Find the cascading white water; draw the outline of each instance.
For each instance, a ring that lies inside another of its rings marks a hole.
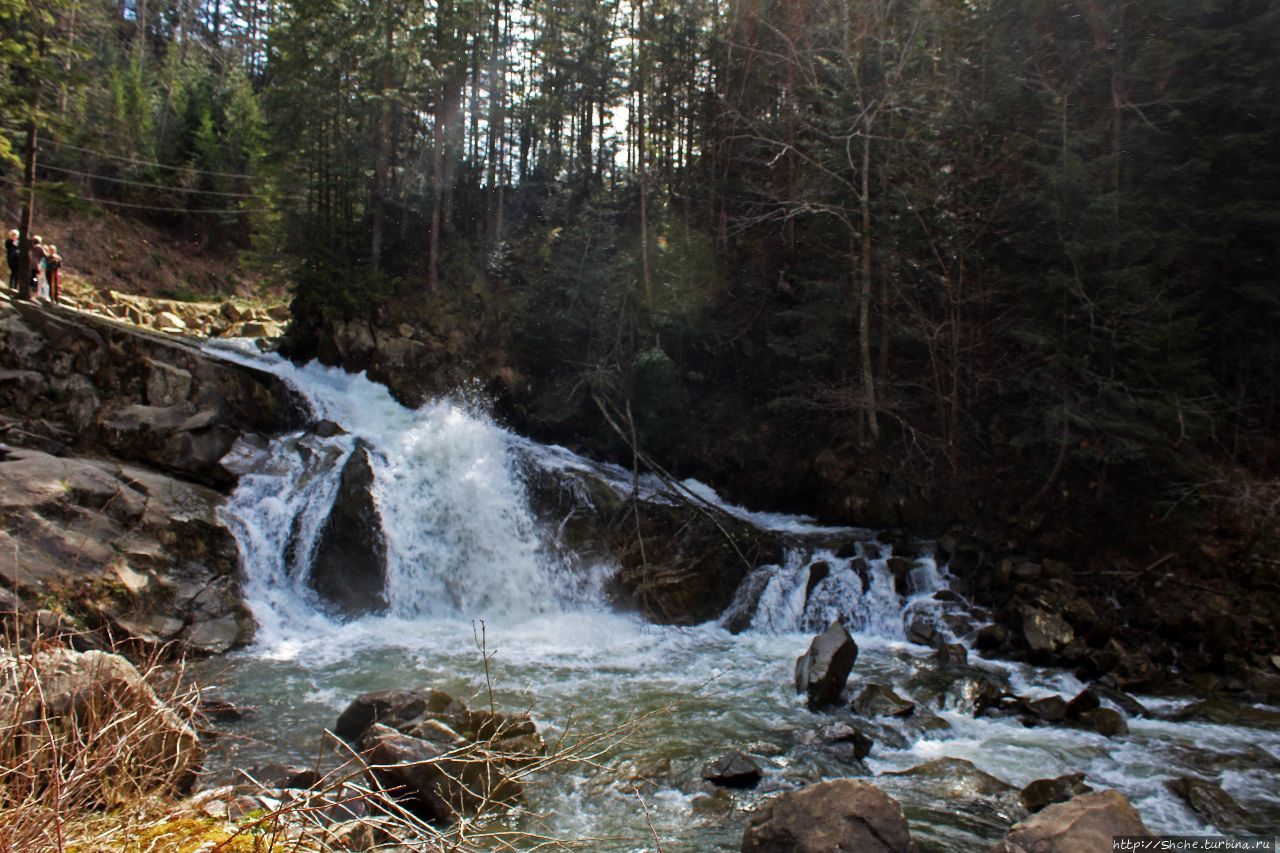
[[[305,585],[309,557],[334,499],[342,466],[359,441],[367,447],[374,480],[372,489],[387,545],[387,597],[390,615],[404,619],[450,616],[469,618],[523,618],[583,602],[593,577],[569,571],[562,560],[546,546],[530,511],[512,435],[457,401],[436,401],[414,411],[397,404],[384,387],[337,369],[299,368],[274,358],[270,367],[306,396],[318,418],[340,424],[346,432],[335,436],[296,435],[274,442],[255,472],[244,475],[224,514],[241,544],[250,600],[276,628],[280,619],[312,620],[316,601]]]
[[[499,702],[515,708],[534,702],[535,714],[548,727],[571,716],[596,730],[679,701],[614,760],[658,780],[644,811],[637,806],[632,778],[600,784],[585,770],[573,770],[530,791],[534,810],[554,815],[546,831],[565,837],[610,837],[595,849],[631,850],[650,845],[650,821],[671,846],[694,850],[738,850],[743,817],[761,793],[736,794],[731,810],[698,788],[701,764],[733,745],[756,752],[776,788],[851,771],[795,739],[832,719],[809,712],[791,687],[792,666],[812,635],[838,617],[853,629],[861,649],[854,680],[889,684],[945,723],[925,730],[896,722],[879,732],[869,766],[877,774],[945,756],[963,758],[1016,785],[1066,772],[1086,771],[1092,784],[1124,790],[1155,830],[1197,832],[1207,828],[1162,785],[1175,772],[1221,777],[1226,789],[1253,809],[1280,819],[1280,799],[1264,782],[1280,769],[1280,734],[1222,726],[1133,719],[1129,738],[1111,741],[1069,728],[1027,729],[1014,720],[974,717],[959,701],[929,698],[951,675],[929,661],[929,651],[908,643],[909,628],[922,618],[951,640],[952,603],[935,597],[946,579],[926,544],[916,543],[900,557],[874,531],[821,527],[794,516],[756,513],[726,504],[700,483],[686,482],[683,488],[790,543],[781,565],[760,567],[748,576],[722,622],[745,632],[733,637],[717,624],[678,629],[650,625],[604,608],[598,587],[610,567],[568,567],[534,520],[521,473],[527,469],[587,472],[624,494],[632,488],[630,472],[515,436],[459,403],[438,401],[412,412],[362,376],[224,350],[223,355],[271,370],[302,392],[320,417],[339,423],[346,433],[293,435],[274,441],[243,476],[224,513],[240,544],[246,574],[244,591],[260,627],[256,646],[217,665],[231,698],[269,710],[243,724],[247,739],[224,761],[243,767],[255,761],[310,761],[320,732],[358,691],[435,685],[466,697],[479,687],[474,621],[486,619]],[[308,560],[338,488],[339,472],[359,441],[369,448],[376,500],[387,540],[389,612],[343,622],[330,617],[305,582]],[[937,791],[908,777],[878,777],[912,811],[913,835],[934,850],[986,849],[1003,832],[1001,824],[937,809]],[[1083,686],[1068,673],[975,659],[974,664],[1023,695],[1070,694]],[[641,495],[650,500],[669,500],[661,481],[641,477]]]

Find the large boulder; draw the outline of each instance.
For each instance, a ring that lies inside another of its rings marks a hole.
[[[1102,791],[1078,796],[1066,802],[1048,806],[1028,819],[1014,826],[1005,838],[991,849],[991,853],[1087,853],[1112,850],[1112,838],[1119,836],[1150,836],[1149,832],[1138,813],[1123,795],[1115,791]]]
[[[744,833],[741,850],[745,853],[837,853],[841,851],[857,851],[861,853],[906,853],[915,849],[910,840],[907,824],[900,805],[872,784],[860,780],[841,779],[814,784],[796,792],[783,794],[765,803],[752,817]]]
[[[22,766],[49,778],[34,781],[33,789],[53,782],[53,765],[78,760],[87,771],[70,783],[63,777],[64,796],[83,796],[107,806],[122,792],[153,791],[181,792],[190,787],[203,756],[196,732],[180,714],[163,703],[135,668],[123,657],[98,651],[78,652],[63,648],[49,648],[21,658],[0,652],[0,717],[5,727],[1,750],[6,768]]]
[[[805,693],[808,706],[811,710],[818,710],[837,702],[858,656],[858,647],[845,628],[837,621],[833,621],[826,631],[813,639],[808,651],[797,659],[795,670],[795,685],[797,692]]]
[[[451,744],[407,735],[380,724],[374,724],[362,735],[359,746],[372,775],[382,789],[394,797],[399,805],[428,821],[447,823],[476,812],[486,804],[500,805],[515,801],[522,794],[522,785],[490,764],[483,756],[461,752]]]
[[[519,799],[523,790],[512,771],[533,761],[545,752],[545,745],[529,715],[473,710],[443,691],[428,689],[374,691],[358,696],[338,718],[333,732],[361,751],[371,778],[401,806],[430,821],[445,822]]]
[[[372,490],[374,475],[367,445],[359,441],[344,465],[333,506],[321,530],[311,557],[311,564],[307,578],[309,585],[336,610],[348,617],[386,609],[386,543],[380,516]]]
[[[134,640],[155,648],[172,645],[193,653],[221,653],[252,640],[254,623],[240,596],[238,551],[233,537],[217,517],[224,497],[212,489],[128,465],[55,457],[37,450],[11,450],[0,462],[0,512],[6,523],[0,534],[0,582],[27,600],[54,598],[88,628],[109,630],[117,640]]]
[[[667,624],[699,624],[723,615],[743,584],[757,567],[777,563],[783,554],[783,535],[759,529],[717,508],[686,489],[665,488],[655,491],[646,486],[635,502],[631,502],[630,483],[603,469],[594,469],[578,463],[548,465],[545,460],[531,454],[525,461],[527,489],[531,505],[539,520],[558,531],[562,550],[587,562],[604,557],[619,564],[619,571],[611,578],[608,592],[620,608],[636,609],[652,621]],[[754,599],[731,627],[735,632],[748,627],[756,603]]]

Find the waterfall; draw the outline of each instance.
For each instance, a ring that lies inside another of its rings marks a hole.
[[[280,437],[250,462],[223,514],[240,544],[248,597],[260,622],[314,621],[321,604],[306,583],[310,558],[335,499],[342,469],[358,444],[366,449],[374,477],[372,492],[386,542],[386,594],[389,615],[403,620],[440,617],[519,619],[582,603],[590,597],[592,577],[570,570],[563,559],[547,546],[529,508],[514,436],[459,400],[436,400],[414,411],[401,405],[385,389],[362,376],[313,365],[298,367],[276,358],[218,352],[276,372],[305,397],[317,417],[341,428]]]
[[[219,354],[272,370],[302,394],[319,418],[341,427],[278,438],[248,464],[224,514],[240,545],[246,576],[246,594],[267,634],[288,622],[306,626],[323,616],[324,606],[306,583],[312,555],[337,493],[342,468],[358,446],[366,450],[374,478],[372,490],[386,544],[386,595],[389,616],[405,620],[451,617],[517,620],[571,608],[603,609],[602,585],[610,566],[574,566],[554,545],[554,532],[540,528],[530,508],[524,477],[531,471],[584,474],[624,495],[633,487],[631,472],[514,435],[459,399],[436,400],[414,411],[396,402],[386,389],[363,376],[312,364],[300,367],[279,358],[218,347]],[[729,504],[700,482],[686,480],[681,490],[786,542],[784,561],[755,568],[746,578],[720,621],[733,632],[790,633],[819,631],[838,618],[852,631],[893,640],[913,639],[912,624],[931,624],[950,640],[957,632],[945,606],[932,596],[947,584],[929,546],[913,546],[908,557],[895,557],[893,545],[877,540],[876,531],[818,525],[804,517],[754,512]],[[667,502],[678,500],[663,482],[644,476],[639,483],[644,500]]]

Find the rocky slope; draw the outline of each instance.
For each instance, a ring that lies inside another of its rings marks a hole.
[[[299,424],[308,416],[301,401],[275,376],[210,358],[189,342],[65,308],[0,301],[0,515],[4,520],[0,580],[9,609],[53,608],[85,629],[151,645],[174,643],[196,652],[220,652],[249,641],[253,622],[240,599],[235,540],[217,519],[217,509],[237,476],[223,464],[238,450]],[[101,643],[105,637],[85,636],[81,644]]]

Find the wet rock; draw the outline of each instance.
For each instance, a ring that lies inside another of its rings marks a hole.
[[[449,741],[456,736],[468,741],[484,741],[491,744],[493,749],[513,757],[518,754],[532,755],[541,754],[545,749],[534,723],[527,714],[509,714],[471,709],[445,692],[428,688],[369,692],[357,696],[340,715],[334,726],[334,733],[349,743],[355,744],[367,728],[375,724],[382,724],[416,737]]]
[[[1076,796],[1092,792],[1092,788],[1084,783],[1085,773],[1074,773],[1051,779],[1042,779],[1033,781],[1023,788],[1020,795],[1023,806],[1030,812],[1035,813],[1052,804],[1066,802]]]
[[[829,563],[825,561],[816,561],[809,566],[809,570],[808,579],[806,583],[805,598],[806,604],[810,598],[815,587],[825,579],[830,576],[831,568]]]
[[[869,755],[874,744],[873,739],[857,728],[842,721],[821,727],[813,736],[814,741],[839,753],[846,753],[849,760],[860,761]]]
[[[856,780],[842,779],[815,784],[793,793],[786,793],[766,802],[752,817],[745,831],[741,849],[745,853],[826,853],[843,850],[865,853],[907,853],[913,849],[900,804],[869,783]]]
[[[943,636],[929,619],[918,617],[913,619],[907,629],[907,638],[909,642],[930,647],[940,645],[943,641]]]
[[[838,621],[834,621],[824,633],[814,638],[807,653],[797,659],[795,670],[795,687],[797,691],[805,694],[810,711],[833,705],[839,698],[858,656],[858,647],[845,629]]]
[[[200,715],[207,721],[218,723],[229,723],[239,721],[254,715],[253,709],[244,706],[240,706],[228,701],[202,698],[199,702]]]
[[[372,775],[402,806],[428,821],[449,822],[461,815],[471,814],[491,803],[508,803],[520,797],[523,788],[511,773],[545,752],[545,745],[528,715],[472,710],[443,691],[428,689],[378,691],[357,696],[338,718],[333,732],[365,753]]]
[[[665,493],[662,500],[640,500],[633,506],[612,480],[592,470],[549,469],[532,461],[526,483],[531,506],[538,518],[556,529],[565,552],[584,558],[606,555],[621,564],[607,591],[617,607],[636,609],[652,621],[664,624],[697,624],[723,616],[726,629],[739,632],[749,626],[759,606],[758,596],[767,581],[758,567],[777,564],[783,556],[783,536],[759,529],[683,493]]]
[[[894,578],[894,587],[898,595],[904,597],[909,596],[913,591],[911,579],[912,572],[915,567],[914,561],[908,557],[894,555],[885,562]]]
[[[1149,832],[1138,813],[1123,795],[1114,790],[1079,795],[1067,802],[1048,806],[1028,819],[1014,826],[1006,837],[991,849],[991,853],[1080,853],[1112,850],[1112,838],[1119,836],[1150,836]]]
[[[1033,700],[1027,700],[1025,704],[1028,712],[1041,722],[1050,723],[1057,723],[1062,721],[1067,717],[1069,704],[1059,696],[1054,695]]]
[[[1022,562],[1013,567],[1012,574],[1013,579],[1018,581],[1029,582],[1034,581],[1040,578],[1042,573],[1042,568],[1040,564],[1032,562]]]
[[[761,768],[752,760],[737,750],[733,750],[707,764],[702,771],[702,778],[716,785],[731,788],[747,789],[755,787],[762,777]]]
[[[1075,715],[1069,716],[1068,721],[1072,727],[1093,731],[1108,737],[1122,736],[1128,734],[1129,728],[1122,714],[1110,708],[1096,708]]]
[[[885,777],[898,777],[911,780],[914,786],[924,788],[931,797],[949,804],[990,805],[1014,819],[1024,816],[1016,788],[1000,779],[983,771],[967,760],[955,758],[940,758],[904,771],[885,772]]]
[[[386,545],[380,517],[372,492],[374,477],[367,446],[361,441],[352,452],[344,466],[334,504],[323,526],[313,553],[308,583],[327,602],[344,616],[354,616],[386,609]]]
[[[1021,611],[1021,624],[1023,637],[1032,655],[1047,655],[1057,652],[1067,645],[1074,637],[1074,633],[1069,624],[1058,615],[1049,613],[1039,608],[1024,605]]]
[[[968,655],[967,648],[961,644],[951,643],[940,645],[932,659],[942,665],[949,667],[962,667],[968,664]]]
[[[959,711],[976,716],[982,716],[990,709],[999,707],[1002,700],[1007,694],[1005,689],[985,674],[977,673],[969,673],[955,682],[946,690],[947,704]]]
[[[1093,690],[1089,688],[1085,688],[1067,704],[1066,710],[1069,715],[1075,717],[1087,712],[1101,707],[1101,702],[1097,693]]]
[[[401,733],[383,724],[373,724],[362,735],[358,744],[375,781],[403,807],[429,822],[450,823],[462,816],[474,813],[486,803],[508,804],[522,796],[522,785],[479,756],[458,755],[447,747]]]
[[[161,701],[135,668],[121,656],[98,651],[78,652],[63,648],[43,650],[22,658],[0,652],[0,719],[28,735],[11,741],[13,767],[30,761],[30,772],[45,773],[41,768],[47,760],[45,738],[95,744],[88,754],[96,757],[91,773],[102,783],[103,790],[186,791],[194,780],[203,754],[195,730],[180,716]]]
[[[915,704],[904,699],[887,686],[876,684],[871,684],[866,686],[854,701],[852,707],[855,712],[866,717],[886,716],[893,717],[909,717],[915,710]]]
[[[1218,784],[1187,776],[1182,776],[1165,782],[1165,786],[1180,799],[1205,822],[1226,833],[1244,833],[1251,829],[1248,813],[1228,794]]]
[[[1008,641],[1008,632],[1003,626],[996,624],[991,624],[982,627],[977,631],[974,641],[976,648],[980,651],[995,651],[1001,649]]]
[[[1099,683],[1095,683],[1089,688],[1098,696],[1115,704],[1126,714],[1131,717],[1143,717],[1150,716],[1148,709],[1130,695],[1121,690]]]
[[[1272,729],[1280,729],[1280,712],[1265,709],[1255,708],[1220,699],[1210,699],[1194,703],[1176,712],[1172,718],[1177,721],[1189,720],[1237,726],[1251,726]]]
[[[187,401],[194,380],[190,372],[155,359],[145,359],[148,372],[146,384],[146,400],[150,406],[169,407]]]
[[[426,688],[422,689],[380,691],[361,694],[354,699],[337,719],[333,730],[336,735],[353,745],[368,727],[376,723],[382,723],[398,729],[425,717],[439,718],[452,716],[465,711],[465,706],[443,691]]]
[[[280,764],[267,764],[240,771],[246,780],[250,789],[309,789],[321,781],[321,775],[312,769]]]
[[[217,463],[240,435],[249,432],[271,435],[300,424],[306,417],[305,403],[278,378],[262,371],[214,359],[186,341],[165,338],[84,313],[46,310],[24,303],[0,305],[0,370],[16,368],[38,372],[43,377],[25,406],[11,408],[29,433],[41,434],[40,422],[65,432],[71,451],[154,465],[202,483],[228,487],[235,479]],[[0,381],[0,407],[19,402],[5,390],[13,386]]]

